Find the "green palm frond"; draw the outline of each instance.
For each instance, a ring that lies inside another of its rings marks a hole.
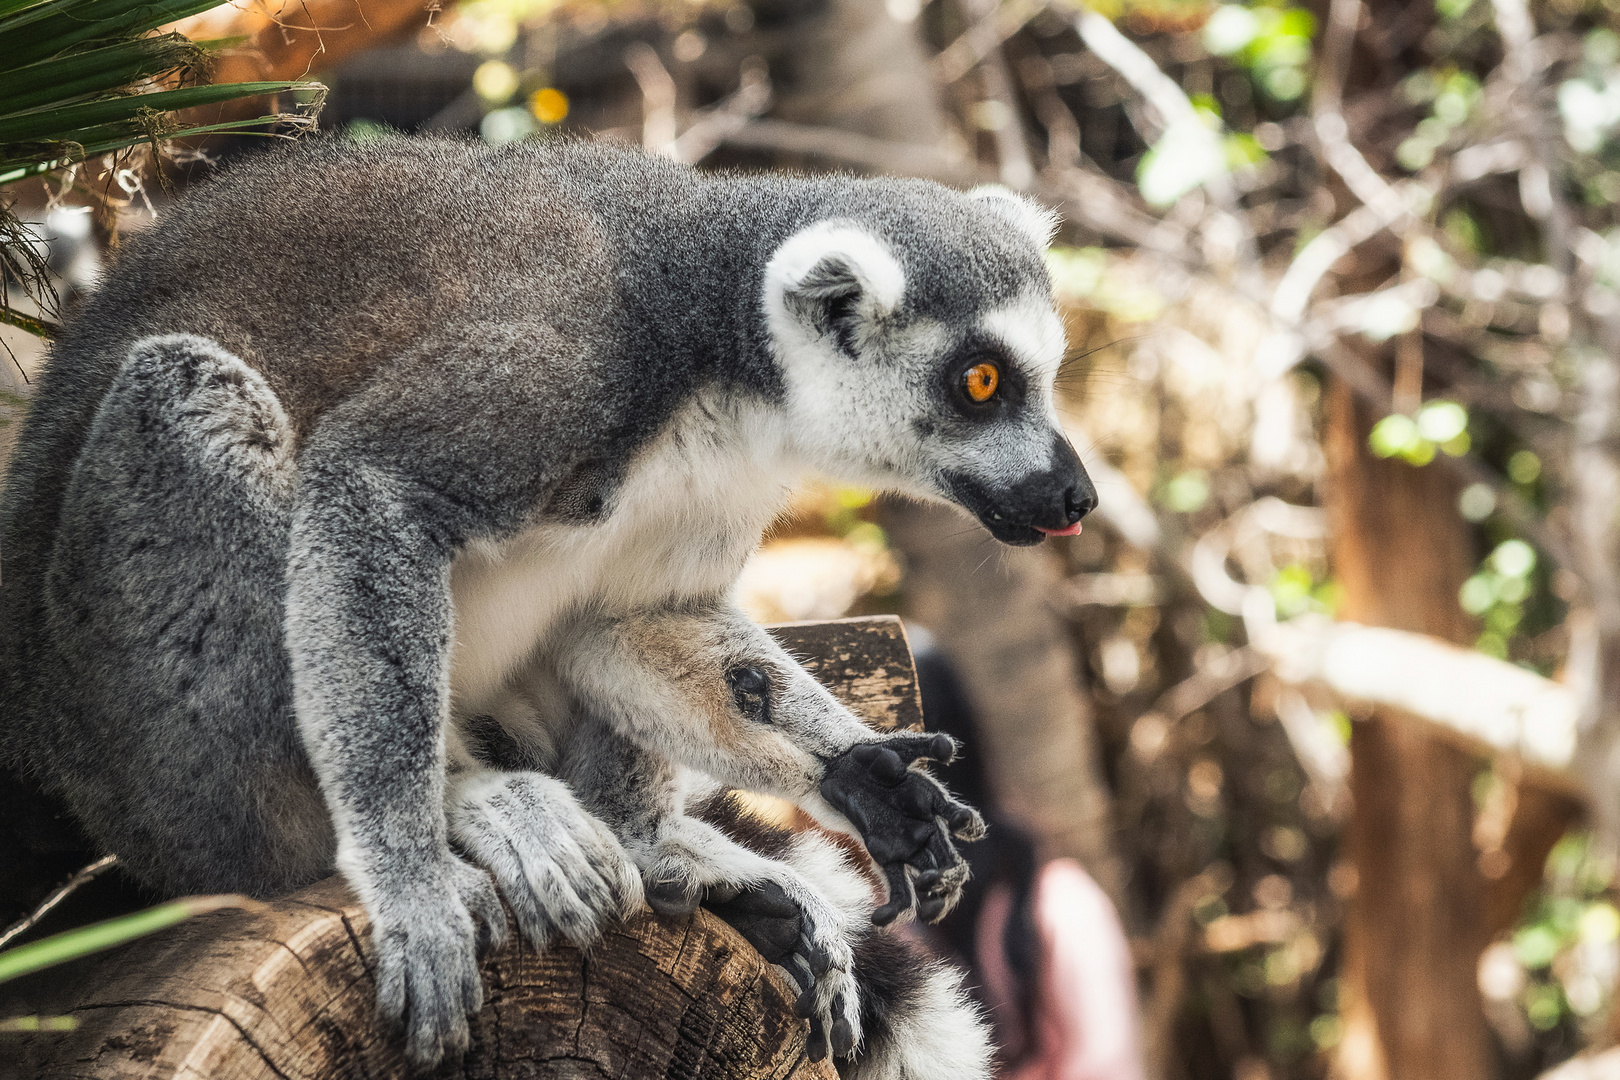
[[[264,129],[275,124],[290,133],[311,128],[327,88],[316,82],[285,81],[188,86],[207,70],[210,47],[231,43],[196,43],[177,33],[155,34],[157,28],[217,6],[220,0],[0,0],[0,161],[0,185],[64,168],[90,157],[185,136]],[[32,296],[42,296],[43,281],[36,273],[23,271],[34,262],[16,252],[20,226],[0,202],[0,243],[7,249],[0,261],[0,280],[9,271]],[[182,111],[243,98],[291,99],[292,109],[273,107],[251,118],[197,124],[179,118]],[[0,321],[50,337],[52,322],[15,311],[0,287]]]

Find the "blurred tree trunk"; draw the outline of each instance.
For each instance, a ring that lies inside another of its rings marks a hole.
[[[1341,1002],[1345,1033],[1338,1060],[1339,1073],[1350,1080],[1482,1080],[1493,1073],[1487,1029],[1476,986],[1476,958],[1487,941],[1482,937],[1483,883],[1475,865],[1471,785],[1478,768],[1468,755],[1401,717],[1377,713],[1354,727],[1351,741],[1353,810],[1346,844],[1358,884],[1346,917]],[[1419,468],[1370,455],[1366,437],[1377,417],[1340,382],[1330,391],[1325,448],[1330,467],[1326,502],[1333,521],[1333,563],[1341,591],[1341,618],[1414,631],[1466,644],[1471,630],[1456,594],[1472,568],[1472,554],[1461,518],[1455,511],[1456,481],[1440,467]]]
[[[1471,787],[1485,763],[1420,720],[1380,711],[1354,725],[1351,744],[1354,809],[1345,843],[1358,883],[1347,914],[1340,1004],[1346,1029],[1335,1070],[1347,1080],[1482,1080],[1497,1072],[1494,1051],[1477,986],[1477,961],[1482,948],[1516,919],[1549,851],[1578,809],[1568,797],[1519,785],[1501,844],[1484,853],[1476,842],[1476,810]],[[1440,463],[1421,468],[1371,455],[1366,439],[1377,416],[1342,383],[1334,383],[1328,399],[1326,445],[1335,573],[1342,591],[1341,618],[1419,632],[1466,644],[1476,632],[1456,599],[1476,560],[1467,528],[1455,509],[1460,483]]]
[[[833,128],[899,143],[928,146],[949,144],[953,129],[942,102],[926,51],[912,24],[900,22],[890,14],[884,0],[763,0],[755,5],[762,27],[769,28],[785,18],[788,44],[773,56],[772,75],[779,95],[771,116],[788,121]]]

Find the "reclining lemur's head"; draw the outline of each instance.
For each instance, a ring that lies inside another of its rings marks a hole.
[[[1065,351],[1065,333],[1054,307],[1043,256],[1056,220],[1036,205],[998,187],[959,194],[931,184],[894,182],[873,203],[852,202],[847,218],[826,218],[797,231],[776,250],[765,271],[764,306],[785,387],[795,445],[812,463],[837,477],[957,503],[973,513],[1001,542],[1036,544],[1046,535],[1072,533],[1096,503],[1096,491],[1057,420],[1052,386]]]
[[[829,760],[857,745],[882,739],[808,674],[764,630],[726,602],[716,601],[677,609],[661,608],[584,621],[574,632],[562,674],[576,697],[590,702],[623,735],[681,765],[700,771],[727,785],[782,797],[801,804],[815,800]]]

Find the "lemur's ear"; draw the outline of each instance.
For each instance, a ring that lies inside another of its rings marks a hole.
[[[856,225],[822,221],[793,235],[777,249],[766,269],[766,291],[768,307],[779,308],[818,335],[832,335],[844,351],[854,356],[863,334],[898,307],[905,290],[905,275],[897,260],[877,237]]]
[[[983,202],[989,208],[1005,217],[1028,236],[1042,250],[1049,246],[1061,222],[1060,217],[1053,211],[1000,185],[984,185],[967,192],[970,198]]]

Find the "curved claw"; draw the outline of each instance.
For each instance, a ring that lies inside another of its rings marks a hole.
[[[799,987],[801,992],[795,1003],[795,1014],[801,1018],[809,1018],[815,1013],[815,978],[807,961],[801,955],[795,954],[787,958],[784,966]]]

